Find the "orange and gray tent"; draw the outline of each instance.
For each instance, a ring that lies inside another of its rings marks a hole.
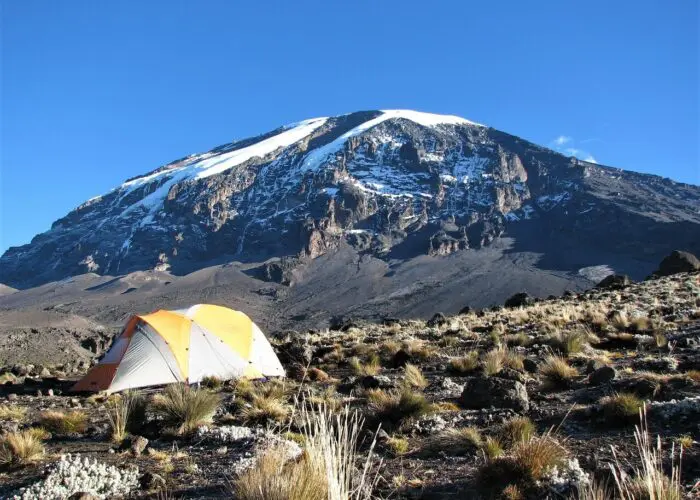
[[[245,378],[256,378],[285,375],[283,367],[265,336],[255,323],[244,313],[216,305],[200,304],[185,309],[169,311],[161,310],[145,315],[137,315],[130,318],[122,332],[102,359],[85,376],[72,387],[73,391],[103,391],[111,393],[133,388],[161,385],[180,382],[195,383],[210,375],[222,379]]]

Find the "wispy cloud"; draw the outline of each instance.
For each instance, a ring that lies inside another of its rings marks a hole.
[[[579,146],[581,145],[601,141],[597,138],[593,138],[577,141],[572,137],[564,135],[560,135],[550,142],[550,147],[559,152],[568,156],[572,156],[587,162],[598,163],[592,153],[586,149]]]

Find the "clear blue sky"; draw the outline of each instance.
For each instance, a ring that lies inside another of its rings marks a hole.
[[[62,0],[0,0],[2,28],[2,137],[0,251],[25,242],[87,198],[106,192],[128,178],[182,156],[309,117],[339,114],[363,109],[406,108],[459,115],[540,143],[594,158],[604,164],[663,175],[681,181],[700,184],[699,159],[698,0],[481,1],[354,0],[349,2],[291,1]]]

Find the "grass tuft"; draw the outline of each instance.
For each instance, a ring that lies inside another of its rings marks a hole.
[[[46,411],[41,413],[39,417],[39,425],[51,433],[60,435],[75,434],[81,434],[85,432],[87,428],[87,416],[85,412],[76,410],[65,413],[58,411]]]
[[[368,391],[369,407],[370,411],[378,421],[386,424],[390,427],[399,427],[409,421],[432,412],[436,409],[427,400],[423,394],[414,392],[406,388],[401,388],[400,390],[389,392],[377,389]]]
[[[428,382],[419,367],[415,365],[409,363],[404,366],[404,374],[403,381],[404,385],[410,388],[418,389],[423,390],[428,386]]]
[[[503,423],[498,434],[501,441],[509,447],[511,447],[519,443],[527,442],[535,435],[536,431],[535,426],[531,420],[525,416],[516,416]]]
[[[539,371],[543,378],[545,388],[550,389],[559,389],[569,387],[574,378],[578,376],[578,372],[574,367],[570,366],[566,360],[559,356],[548,356],[540,366]]]
[[[466,375],[472,373],[479,367],[479,363],[478,359],[479,355],[478,351],[472,351],[463,356],[451,359],[449,363],[449,371],[458,375]]]
[[[432,454],[444,452],[450,455],[464,455],[475,452],[483,445],[483,439],[478,429],[473,427],[459,428],[450,428],[428,438],[423,448],[425,452]]]
[[[129,432],[136,432],[145,423],[145,400],[138,392],[126,391],[115,398],[111,398],[107,403],[107,416],[111,432],[111,439],[115,442],[119,443],[125,439]]]
[[[601,401],[601,407],[606,423],[617,425],[622,425],[632,423],[638,420],[639,412],[643,405],[643,401],[634,394],[622,392],[609,396],[604,397]]]
[[[11,432],[6,434],[0,438],[0,464],[7,467],[19,465],[24,465],[40,458],[44,453],[44,447],[40,439],[33,432],[27,431],[21,431],[17,432]]]
[[[680,463],[675,462],[675,454],[673,448],[671,454],[671,476],[665,474],[663,464],[664,455],[659,436],[655,441],[651,436],[648,430],[645,406],[639,412],[640,424],[635,429],[635,440],[640,466],[634,468],[634,474],[625,473],[627,468],[621,465],[616,455],[613,447],[615,462],[611,467],[617,491],[618,497],[623,500],[647,499],[652,500],[681,500],[684,496],[684,491],[681,480]]]
[[[27,411],[26,407],[22,407],[15,405],[0,405],[0,421],[5,421],[18,422],[22,421],[26,417]]]
[[[357,357],[352,357],[348,362],[351,369],[356,376],[373,376],[378,374],[382,370],[380,357],[375,354],[371,354],[365,362],[363,362]]]
[[[203,390],[197,389],[181,384],[168,385],[162,393],[155,396],[152,402],[152,410],[155,415],[163,420],[164,425],[174,430],[177,435],[189,434],[202,425],[211,422],[220,401],[219,395]]]

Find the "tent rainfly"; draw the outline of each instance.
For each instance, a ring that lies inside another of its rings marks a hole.
[[[185,309],[169,311],[161,310],[143,316],[137,315],[130,318],[122,332],[102,359],[85,376],[73,386],[72,391],[103,391],[111,393],[133,388],[161,385],[180,382],[195,383],[208,376],[215,376],[222,379],[243,378],[256,378],[285,375],[284,369],[265,336],[255,323],[244,313],[216,305],[198,304]]]

